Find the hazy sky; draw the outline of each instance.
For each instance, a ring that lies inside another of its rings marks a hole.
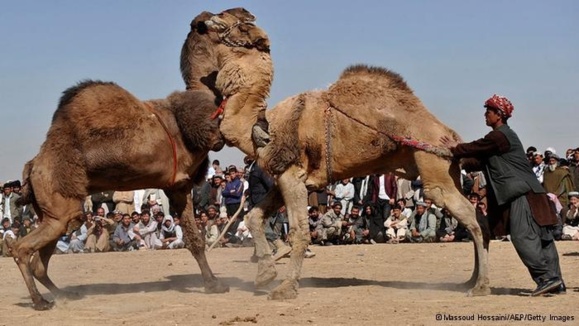
[[[579,147],[579,36],[579,1],[467,1],[383,1],[143,1],[137,0],[61,1],[20,1],[0,1],[0,125],[4,136],[0,146],[0,180],[19,179],[24,163],[35,155],[44,139],[62,91],[86,78],[114,81],[141,99],[161,98],[184,87],[179,71],[180,50],[194,16],[204,10],[215,12],[242,5],[257,16],[257,22],[270,36],[275,67],[275,77],[269,102],[270,107],[284,98],[311,89],[327,88],[349,64],[364,63],[386,67],[400,73],[432,112],[468,141],[479,138],[489,131],[484,124],[482,103],[495,92],[510,97],[515,107],[511,125],[519,134],[525,147],[533,145],[542,150],[552,145],[559,153],[570,147]],[[235,149],[226,149],[209,157],[222,160],[222,165],[241,164],[242,153]]]

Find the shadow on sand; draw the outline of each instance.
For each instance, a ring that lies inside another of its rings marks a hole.
[[[67,299],[81,299],[88,295],[102,295],[150,292],[175,291],[183,293],[204,293],[202,276],[198,274],[184,274],[168,276],[163,280],[137,283],[102,283],[78,285],[63,287],[62,291],[75,294]],[[379,281],[354,278],[325,278],[311,277],[300,280],[300,288],[332,288],[366,286],[377,286],[385,288],[452,291],[466,293],[469,287],[463,283],[451,283],[447,282],[437,283],[402,281]],[[245,281],[235,277],[219,278],[232,288],[248,292],[252,292],[257,296],[265,295],[282,281],[278,279],[266,289],[256,289],[252,281]],[[506,288],[491,288],[492,295],[508,295],[527,296],[530,289]]]

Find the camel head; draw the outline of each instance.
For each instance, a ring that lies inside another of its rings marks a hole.
[[[213,16],[208,20],[204,22],[209,30],[218,33],[221,42],[231,47],[237,47],[254,48],[260,51],[269,53],[270,48],[270,44],[268,36],[263,30],[252,23],[245,22],[241,20],[236,16],[227,12],[223,12]]]

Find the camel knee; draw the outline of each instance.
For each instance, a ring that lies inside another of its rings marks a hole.
[[[424,191],[424,197],[430,199],[439,207],[445,207],[447,206],[444,200],[443,190],[439,187],[435,187],[433,188],[425,188]]]

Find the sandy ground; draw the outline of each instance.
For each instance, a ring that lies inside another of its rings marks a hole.
[[[81,299],[59,301],[52,310],[44,312],[33,311],[27,290],[16,266],[11,258],[0,258],[0,325],[238,325],[255,323],[265,325],[487,325],[579,324],[579,242],[559,242],[558,247],[568,291],[566,295],[533,298],[522,294],[535,286],[510,243],[492,242],[490,255],[492,296],[468,298],[457,285],[469,278],[472,270],[472,243],[442,244],[417,244],[311,247],[317,254],[315,258],[305,260],[298,299],[285,301],[267,300],[267,291],[255,291],[252,285],[257,266],[249,261],[252,248],[233,248],[215,249],[207,256],[215,274],[232,287],[229,294],[204,294],[198,266],[187,250],[65,255],[55,256],[51,261],[50,274],[57,285],[66,290],[81,293]],[[275,285],[285,276],[288,259],[282,259],[277,265],[279,275]],[[516,321],[482,321],[483,319],[506,316]],[[447,319],[461,317],[475,320],[455,321]],[[40,286],[42,293],[51,298],[47,290]],[[534,318],[546,318],[543,322]]]

